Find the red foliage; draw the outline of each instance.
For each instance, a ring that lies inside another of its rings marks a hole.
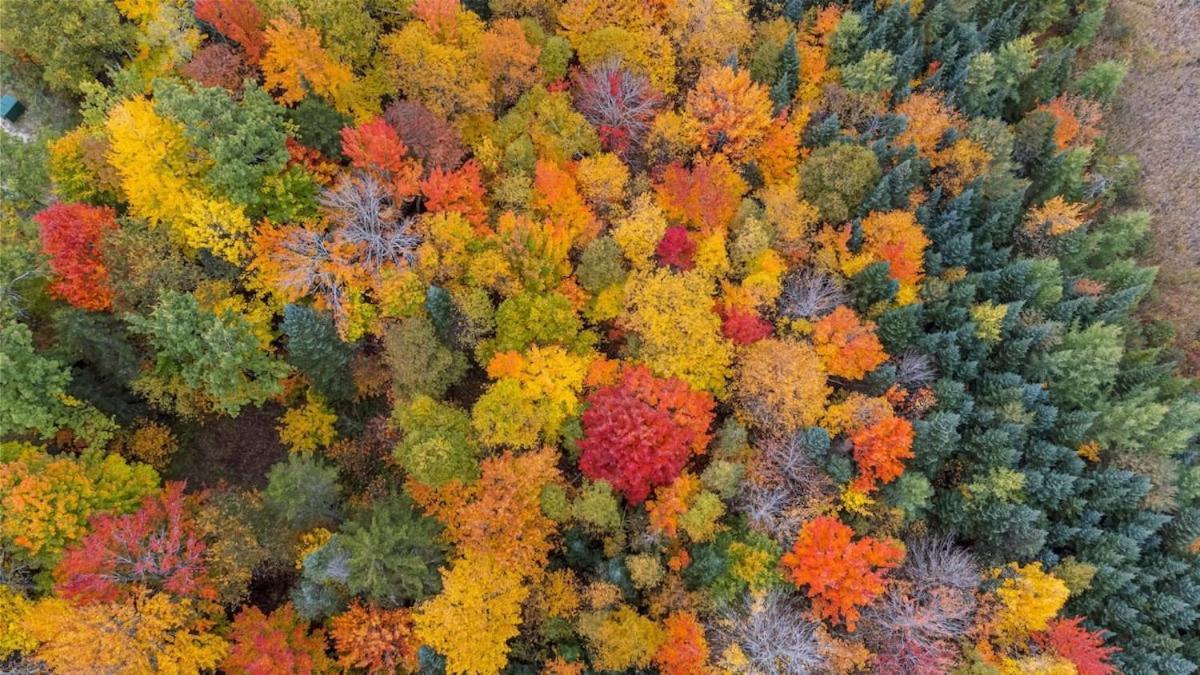
[[[420,184],[421,192],[425,198],[425,209],[430,212],[453,211],[462,213],[476,228],[486,227],[487,219],[486,191],[483,187],[480,166],[472,159],[456,170],[444,171],[440,168],[435,168]]]
[[[206,87],[219,87],[238,93],[242,88],[245,79],[253,76],[253,71],[239,52],[228,44],[218,43],[209,43],[198,48],[190,61],[179,68],[180,73]]]
[[[398,134],[384,119],[378,117],[355,127],[342,128],[341,135],[343,152],[350,160],[353,166],[365,170],[378,177],[387,184],[394,200],[403,201],[418,194],[418,180],[420,173],[420,164],[405,156],[408,151]]]
[[[210,24],[222,34],[240,45],[251,63],[258,64],[266,50],[266,43],[263,27],[265,23],[260,11],[253,0],[196,0],[195,13],[197,18]]]
[[[136,513],[120,516],[105,514],[94,517],[91,523],[92,532],[82,541],[67,550],[54,572],[57,594],[76,603],[106,602],[120,599],[132,584],[168,592],[176,596],[209,599],[216,598],[216,591],[208,575],[204,556],[206,545],[190,516],[196,505],[195,498],[183,496],[184,483],[168,482],[160,495],[147,496]]]
[[[255,606],[244,607],[235,618],[230,629],[230,650],[221,667],[226,672],[253,675],[273,675],[279,673],[302,675],[329,672],[332,664],[325,653],[326,643],[323,631],[317,630],[308,635],[308,622],[298,616],[289,602],[267,616]]]
[[[457,132],[449,123],[418,102],[412,101],[397,101],[388,106],[383,117],[397,132],[408,148],[412,155],[422,161],[427,170],[436,168],[445,171],[451,171],[460,165],[467,153]]]
[[[753,343],[770,336],[773,332],[774,327],[771,323],[752,311],[733,307],[719,311],[722,321],[722,334],[737,345],[745,345]]]
[[[109,208],[76,203],[57,203],[33,216],[38,225],[43,250],[50,258],[50,266],[56,278],[50,289],[53,293],[78,308],[94,311],[105,310],[111,307],[113,294],[109,284],[108,272],[102,256],[101,243],[105,231],[117,228],[114,212]]]
[[[886,572],[899,564],[903,558],[903,550],[896,544],[867,537],[852,541],[853,530],[834,517],[820,515],[804,524],[791,551],[780,559],[796,586],[807,586],[814,613],[821,618],[836,622],[844,622],[848,631],[854,631],[859,614],[858,608],[870,602],[885,590]]]
[[[677,164],[667,165],[656,188],[659,204],[669,218],[705,233],[724,228],[731,222],[736,214],[747,186],[723,155],[718,155],[707,161],[698,161],[690,171]]]
[[[581,113],[598,131],[604,148],[620,155],[625,155],[632,149],[637,147],[663,101],[662,97],[651,87],[647,78],[622,69],[616,62],[606,64],[585,73],[576,72],[573,77],[577,91],[574,101]]]
[[[908,420],[900,417],[891,417],[880,420],[876,423],[853,432],[850,437],[853,448],[853,456],[859,468],[859,475],[854,479],[853,487],[857,490],[868,492],[873,491],[879,483],[888,484],[903,474],[904,468],[902,460],[914,457],[911,447],[914,437],[913,427]]]
[[[578,443],[581,449],[580,468],[589,478],[606,480],[633,504],[644,502],[653,487],[670,483],[678,476],[692,455],[702,453],[709,439],[707,431],[713,416],[714,401],[710,393],[693,391],[680,379],[654,377],[644,365],[626,369],[618,385],[598,389],[588,399],[588,408],[582,415],[584,438]]]
[[[676,225],[667,228],[656,249],[656,254],[660,263],[664,265],[669,265],[680,270],[691,270],[694,265],[694,257],[697,247],[696,243],[690,238],[685,227]]]
[[[1082,616],[1068,619],[1058,619],[1051,622],[1047,630],[1033,635],[1034,641],[1044,649],[1051,649],[1060,656],[1072,662],[1080,675],[1107,675],[1117,672],[1115,667],[1110,664],[1109,660],[1114,653],[1119,652],[1118,648],[1104,646],[1104,636],[1098,632],[1089,631],[1081,626]]]

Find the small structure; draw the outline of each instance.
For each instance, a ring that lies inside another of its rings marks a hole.
[[[24,105],[17,99],[13,96],[7,94],[0,97],[0,117],[11,122],[16,122],[25,111]]]

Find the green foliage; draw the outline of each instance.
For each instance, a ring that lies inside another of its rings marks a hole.
[[[129,24],[123,23],[115,5],[107,0],[80,0],[73,2],[47,4],[34,0],[6,0],[0,7],[0,22],[4,27],[3,51],[25,52],[43,68],[43,76],[47,84],[56,89],[71,93],[79,92],[82,85],[99,77],[118,57],[128,53],[133,44],[133,32]]]
[[[855,92],[866,94],[876,94],[889,90],[895,86],[898,81],[894,72],[896,62],[895,55],[888,51],[876,49],[866,52],[860,60],[843,68],[843,82],[848,89]]]
[[[42,438],[50,438],[62,429],[72,429],[78,438],[93,447],[101,447],[113,436],[115,424],[90,405],[77,400],[66,393],[71,377],[69,370],[59,361],[37,354],[32,343],[32,333],[26,325],[6,319],[0,326],[0,391],[5,392],[0,398],[0,437],[31,432]]]
[[[287,118],[295,128],[296,139],[305,146],[314,149],[335,160],[342,158],[340,132],[343,127],[351,126],[352,119],[334,109],[317,96],[310,95],[286,112]]]
[[[128,315],[127,320],[132,331],[145,336],[152,349],[153,365],[134,384],[157,405],[172,408],[184,416],[210,411],[236,416],[243,406],[260,404],[281,391],[280,381],[288,372],[287,366],[267,352],[245,318],[229,310],[217,314],[201,307],[194,296],[167,291],[147,317]]]
[[[1099,62],[1078,76],[1071,86],[1073,91],[1106,105],[1112,102],[1121,84],[1128,73],[1129,65],[1126,61],[1107,60]]]
[[[270,510],[291,532],[298,533],[322,526],[328,526],[336,522],[340,510],[341,492],[337,469],[316,456],[291,453],[286,461],[275,464],[268,473],[268,485],[264,493],[265,503]]]
[[[285,134],[283,113],[266,92],[256,86],[247,86],[239,103],[225,89],[197,87],[189,91],[184,85],[160,79],[154,90],[155,108],[161,114],[185,125],[185,135],[192,144],[206,152],[213,163],[204,178],[215,191],[243,205],[255,207],[261,203],[264,180],[282,170],[288,158],[284,143]]]
[[[597,238],[587,245],[581,254],[579,263],[576,269],[576,277],[583,288],[591,293],[597,293],[616,284],[622,283],[628,275],[628,271],[623,254],[615,239],[610,234]]]
[[[575,499],[572,508],[574,518],[595,531],[602,532],[617,532],[621,527],[623,522],[618,499],[610,484],[605,481],[588,481]]]
[[[0,157],[4,158],[4,170],[0,174],[0,204],[10,207],[21,213],[32,211],[45,201],[50,180],[45,142],[38,138],[27,142],[12,134],[0,132]]]
[[[346,584],[351,593],[363,595],[382,606],[393,607],[419,600],[439,591],[442,583],[437,569],[443,564],[446,547],[439,539],[441,528],[437,521],[421,516],[407,498],[393,497],[378,503],[366,512],[346,523],[335,539],[346,552],[348,578]]]
[[[314,388],[329,402],[347,401],[353,397],[355,392],[352,378],[347,375],[355,351],[354,347],[340,340],[332,318],[307,306],[289,305],[284,308],[281,330],[287,339],[287,360],[306,376]]]
[[[800,168],[800,196],[819,209],[822,220],[833,223],[841,223],[851,218],[878,181],[881,175],[878,159],[870,150],[861,146],[845,143],[837,143],[814,150]]]
[[[566,297],[556,293],[544,294],[523,293],[507,299],[500,304],[495,314],[496,334],[494,338],[483,342],[477,351],[478,361],[486,364],[495,353],[510,351],[523,351],[533,344],[544,346],[557,344],[574,351],[586,350],[595,342],[595,335],[589,331],[581,332],[582,325],[570,302]]]
[[[423,315],[399,320],[387,326],[384,336],[385,355],[392,374],[393,388],[398,398],[404,399],[423,394],[435,398],[441,398],[447,389],[459,380],[466,373],[467,361],[464,355],[443,345],[438,339],[433,323]]]
[[[479,450],[472,436],[470,417],[466,411],[419,394],[405,405],[396,409],[393,420],[397,428],[403,432],[403,438],[395,449],[395,457],[412,478],[425,485],[436,487],[453,480],[472,482],[479,477],[478,455]]]

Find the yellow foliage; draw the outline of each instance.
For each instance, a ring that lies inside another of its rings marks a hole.
[[[656,248],[668,226],[665,216],[651,194],[643,193],[636,198],[628,216],[618,221],[612,231],[612,236],[634,269],[651,269],[654,265]]]
[[[187,142],[180,124],[158,116],[149,100],[136,98],[121,103],[110,112],[106,125],[110,140],[109,161],[120,176],[121,187],[132,215],[146,219],[153,227],[166,223],[178,243],[191,250],[206,249],[236,265],[249,253],[247,240],[252,228],[243,208],[226,200],[212,197],[199,181],[208,161],[195,160],[196,151]]]
[[[610,153],[604,153],[585,157],[579,161],[576,177],[580,191],[593,208],[600,208],[623,201],[624,192],[630,177],[628,168],[617,155]]]
[[[34,605],[21,594],[8,585],[0,584],[0,662],[15,652],[20,653],[32,651],[38,644],[26,630],[23,625]]]
[[[676,274],[660,269],[654,272],[636,272],[627,283],[626,311],[621,320],[643,340],[637,357],[659,377],[678,377],[697,389],[707,390],[720,398],[724,395],[728,373],[732,360],[732,345],[720,332],[720,318],[712,309],[713,282],[697,271]]]
[[[545,576],[540,593],[540,600],[541,606],[547,616],[554,617],[570,618],[577,614],[581,605],[579,582],[574,572],[568,568],[551,571]]]
[[[331,539],[332,534],[329,530],[319,527],[307,532],[301,533],[298,540],[295,569],[302,570],[304,561],[309,555],[323,547]]]
[[[1060,196],[1054,196],[1039,206],[1029,211],[1024,226],[1027,233],[1034,234],[1048,234],[1052,236],[1060,236],[1078,229],[1083,223],[1082,211],[1085,205],[1081,203],[1068,203]]]
[[[674,162],[683,163],[699,150],[704,138],[704,128],[701,122],[687,111],[679,112],[672,110],[665,110],[657,115],[652,122],[646,145],[662,163]]]
[[[1068,598],[1069,590],[1064,582],[1042,570],[1041,563],[1036,562],[1023,565],[1009,563],[1006,567],[995,570],[993,574],[1003,580],[996,594],[1002,605],[996,617],[997,638],[1000,642],[1009,644],[1022,640],[1032,633],[1045,630],[1050,622],[1058,613]]]
[[[563,424],[578,412],[579,398],[591,359],[587,356],[573,354],[556,345],[545,347],[533,345],[525,355],[508,352],[497,355],[494,360],[499,359],[495,368],[489,366],[489,372],[500,378],[477,401],[472,411],[472,420],[481,442],[487,445],[529,448],[536,446],[540,438],[556,440]]]
[[[119,174],[121,184],[131,215],[148,220],[152,226],[183,220],[193,198],[193,181],[200,176],[201,167],[194,161],[192,149],[184,136],[184,126],[156,114],[151,102],[143,97],[122,102],[110,111],[106,124],[110,140],[109,161]]]
[[[766,339],[755,342],[748,347],[743,357],[736,384],[737,410],[740,416],[765,430],[794,432],[803,427],[815,425],[823,417],[825,402],[830,392],[824,368],[818,355],[808,343],[790,340]]]
[[[416,636],[425,644],[446,657],[446,672],[486,675],[498,674],[507,664],[508,640],[518,635],[521,618],[521,607],[529,591],[521,582],[520,572],[509,566],[502,565],[490,556],[479,554],[459,559],[450,568],[442,570],[443,590],[439,595],[417,607],[414,617]]]
[[[655,90],[666,95],[676,93],[676,59],[674,47],[665,35],[652,28],[639,29],[610,25],[587,32],[572,42],[583,68],[588,69],[598,67],[611,60],[616,60],[631,72],[645,76]]]
[[[289,410],[283,415],[278,431],[281,442],[288,446],[292,452],[305,453],[313,451],[320,447],[327,447],[332,444],[336,437],[335,424],[338,416],[327,409],[319,398],[309,393],[304,405]]]
[[[41,600],[26,617],[24,627],[28,634],[41,644],[34,654],[55,671],[64,673],[97,672],[129,674],[184,673],[212,670],[223,659],[228,647],[223,639],[210,632],[211,625],[187,599],[175,599],[166,594],[137,590],[129,600],[76,606],[58,598]]]
[[[168,427],[156,422],[146,421],[134,430],[125,446],[128,455],[157,469],[164,469],[171,457],[177,449],[178,444],[174,435]]]
[[[639,614],[627,605],[622,605],[617,609],[598,616],[589,616],[582,623],[581,630],[589,639],[593,664],[597,669],[620,671],[636,668],[644,668],[650,665],[654,655],[665,638],[662,628],[652,620]]]
[[[393,80],[396,88],[407,98],[419,101],[433,111],[446,117],[486,112],[491,104],[490,86],[480,60],[472,54],[483,32],[477,17],[472,21],[463,15],[475,16],[472,12],[459,11],[458,16],[460,26],[456,40],[441,40],[423,21],[410,21],[400,30],[383,38],[381,43],[391,60]]]

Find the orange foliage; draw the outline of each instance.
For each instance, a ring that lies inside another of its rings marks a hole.
[[[749,71],[732,69],[726,66],[708,72],[701,76],[687,96],[687,109],[704,127],[704,150],[726,153],[734,162],[744,159],[765,137],[771,126],[771,101],[766,88],[751,81]]]
[[[307,621],[300,617],[289,602],[267,616],[255,606],[248,606],[242,609],[233,622],[230,633],[231,648],[221,667],[224,671],[257,675],[271,675],[282,673],[301,675],[327,672],[332,664],[325,654],[326,645],[324,633],[319,629],[309,634]]]
[[[826,370],[830,375],[856,380],[872,371],[888,358],[874,332],[875,326],[873,322],[862,322],[854,311],[844,305],[838,307],[814,325],[812,336],[815,349],[821,358]]]
[[[526,578],[540,577],[552,546],[551,537],[556,530],[556,524],[541,512],[540,499],[543,489],[562,480],[557,467],[557,454],[552,447],[516,456],[511,451],[481,462],[481,479],[467,486],[455,480],[435,489],[413,483],[409,483],[409,491],[421,506],[446,526],[445,536],[456,545],[460,553],[465,556],[475,553],[493,558],[499,564],[516,571]]]
[[[668,165],[656,187],[659,205],[668,218],[682,223],[705,234],[728,227],[736,214],[742,197],[748,187],[724,155],[717,155],[709,159],[698,160],[690,171],[676,164]]]
[[[686,611],[672,613],[664,622],[665,638],[654,658],[662,675],[695,675],[706,672],[705,668],[709,653],[709,649],[704,633],[704,629],[693,612]]]
[[[533,208],[546,217],[565,229],[574,245],[581,247],[591,241],[599,232],[601,225],[579,191],[576,179],[570,171],[550,161],[539,160],[535,166]]]
[[[436,166],[420,184],[421,193],[425,198],[425,209],[430,212],[452,211],[462,213],[480,233],[486,230],[487,215],[486,194],[482,182],[480,165],[474,160],[470,160],[454,171],[446,171]]]
[[[821,618],[845,625],[853,633],[859,614],[858,608],[870,602],[885,590],[886,572],[899,564],[903,558],[903,549],[897,544],[868,537],[853,541],[853,531],[833,516],[820,516],[804,524],[792,549],[780,559],[796,586],[807,586],[814,613]]]
[[[344,612],[331,619],[330,630],[339,658],[339,663],[345,668],[363,669],[372,675],[414,671],[417,666],[417,652],[419,645],[415,637],[411,610],[406,608],[392,609],[382,609],[373,605],[364,606],[356,601]]]
[[[663,534],[670,538],[676,538],[680,518],[690,507],[693,499],[701,490],[700,480],[692,474],[683,473],[670,484],[656,489],[654,499],[646,503],[646,507],[650,523],[649,528],[651,532]]]
[[[902,460],[914,457],[911,447],[914,439],[913,427],[908,420],[898,417],[887,417],[876,423],[853,432],[850,437],[853,448],[853,456],[859,468],[859,474],[852,484],[855,490],[862,492],[872,492],[879,483],[890,483],[901,475],[905,469]]]

